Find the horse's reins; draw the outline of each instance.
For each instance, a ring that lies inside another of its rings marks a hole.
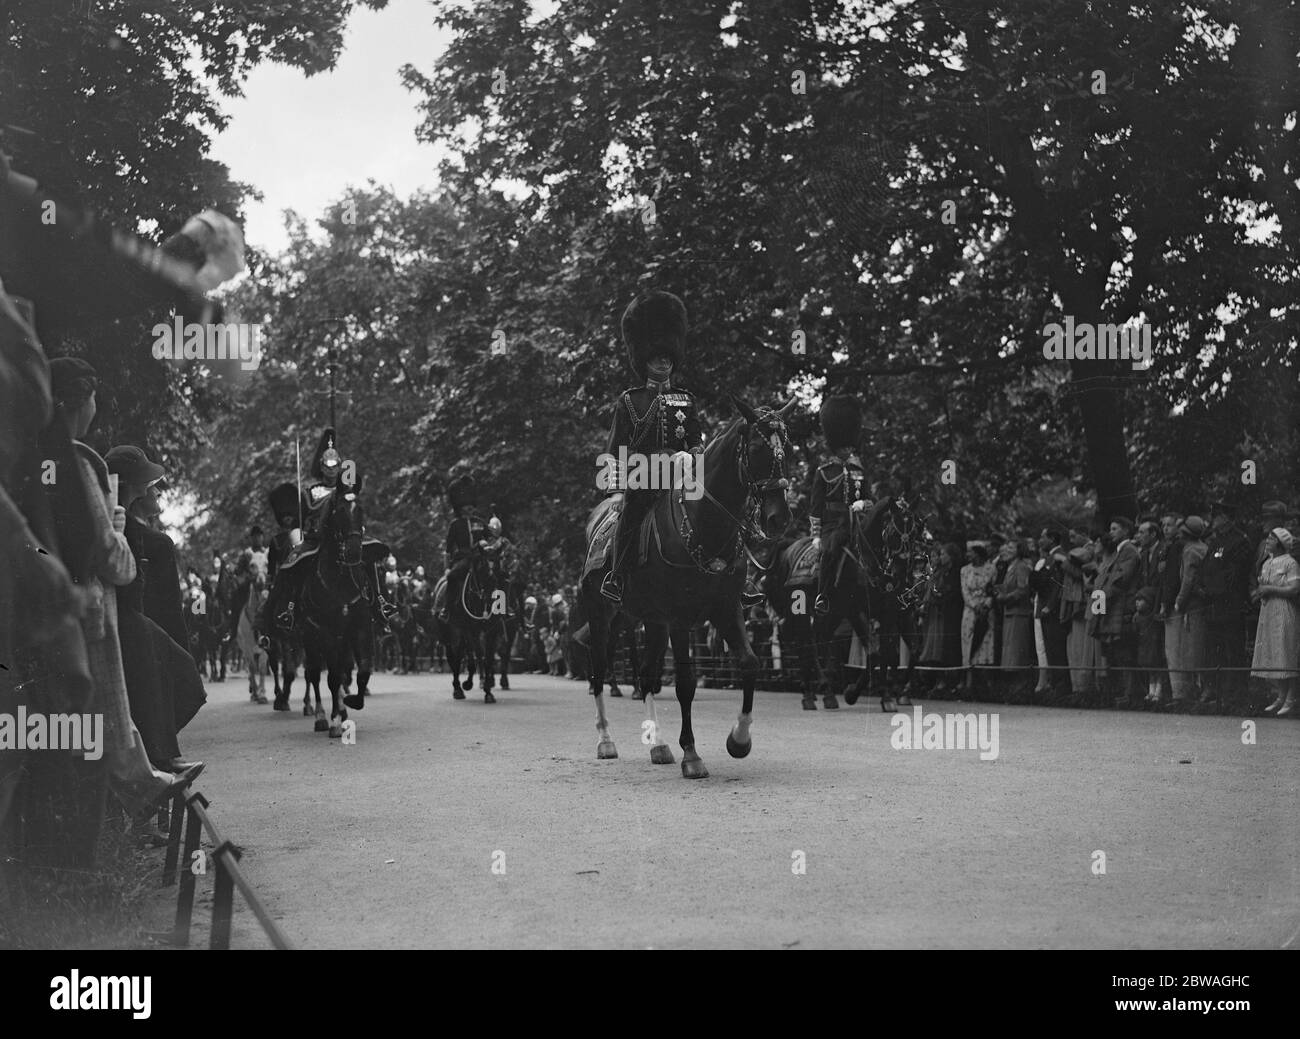
[[[774,487],[787,488],[789,483],[784,470],[785,454],[783,448],[773,447],[772,470],[763,480],[754,480],[749,473],[748,438],[740,437],[737,448],[737,466],[746,490],[746,499],[741,511],[749,511],[751,501],[761,501],[762,495]],[[766,540],[766,535],[754,521],[738,518],[710,492],[701,480],[702,497],[711,503],[727,517],[730,525],[735,527],[737,544],[732,553],[743,547],[756,566],[766,572],[754,559],[746,543],[746,535]],[[689,556],[702,573],[713,575],[722,572],[711,569],[703,559],[703,549],[694,543],[696,533],[684,506],[684,494],[679,499],[683,540]],[[779,436],[784,430],[784,424],[778,419],[771,419],[773,435],[780,441]],[[725,561],[730,565],[724,570],[730,570],[737,561],[733,558]],[[717,555],[714,561],[723,561],[723,556]]]

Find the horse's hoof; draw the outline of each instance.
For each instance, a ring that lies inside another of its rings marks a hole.
[[[709,773],[703,762],[699,757],[692,759],[684,759],[681,765],[682,774],[684,778],[691,779],[698,779],[707,778]]]
[[[910,696],[904,694],[899,696],[896,702],[898,706],[913,706],[913,702]]]
[[[897,702],[890,696],[886,695],[881,697],[881,710],[885,713],[897,713]]]
[[[598,759],[614,759],[618,758],[618,753],[613,739],[605,739],[598,743],[597,755]]]
[[[817,711],[816,698],[803,698],[801,702],[803,710]]]
[[[838,700],[834,694],[829,694],[823,697],[823,705],[826,710],[839,710],[839,704]]]
[[[496,699],[491,691],[485,692],[484,702],[488,704],[492,704],[497,702]]]
[[[638,701],[643,702],[645,698],[644,693],[634,692],[631,697],[634,701]]]
[[[623,694],[621,692],[617,687],[611,687],[609,694],[612,698],[622,698]]]
[[[324,719],[317,719],[314,726],[314,731],[319,732],[329,731],[330,727],[329,722]]]
[[[510,685],[506,676],[502,676],[500,682],[500,686],[504,691],[508,691],[510,689]]]
[[[364,706],[364,696],[361,694],[343,696],[343,703],[349,708],[355,710],[361,710]]]
[[[652,747],[650,757],[652,763],[657,764],[674,764],[675,758],[670,748],[666,745],[657,745]]]
[[[462,689],[453,689],[453,698],[456,700],[463,700],[466,698],[464,693]]]
[[[726,748],[731,757],[739,759],[746,757],[752,751],[752,741],[742,744],[738,743],[734,738],[733,734],[729,733],[726,740]]]
[[[302,713],[304,717],[309,717],[313,716],[313,712],[310,706],[305,703],[302,709]]]
[[[286,712],[290,710],[288,703],[277,699],[273,705],[273,711]]]
[[[850,706],[855,705],[859,698],[860,694],[856,688],[852,688],[844,693],[844,701]]]
[[[332,739],[341,738],[342,734],[342,725],[329,725],[329,737]]]
[[[474,680],[470,678],[463,681],[462,688],[467,691],[472,691],[474,684]]]

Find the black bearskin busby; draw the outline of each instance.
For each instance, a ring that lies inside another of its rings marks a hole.
[[[862,416],[860,403],[856,398],[849,396],[837,396],[825,399],[820,414],[821,424],[828,448],[833,451],[846,447],[857,450],[862,429]]]
[[[328,427],[323,432],[314,456],[310,472],[316,479],[327,480],[341,472],[342,459],[337,450],[335,429]]]
[[[621,328],[632,368],[641,380],[647,377],[647,360],[657,352],[662,352],[672,360],[675,369],[680,368],[685,359],[685,341],[687,329],[687,313],[682,300],[671,293],[655,290],[641,293],[627,308],[622,317]]]
[[[452,479],[447,486],[447,496],[449,504],[456,513],[469,506],[477,504],[477,490],[474,478],[471,474],[466,473]]]
[[[309,509],[305,496],[300,495],[294,484],[286,482],[273,489],[268,496],[272,514],[277,523],[284,527],[283,517],[291,517],[290,527],[299,525],[301,521],[300,517],[305,517]]]

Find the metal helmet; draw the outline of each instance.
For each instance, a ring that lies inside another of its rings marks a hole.
[[[397,567],[397,561],[394,555],[390,554],[385,561],[385,569],[388,570],[395,571]]]
[[[500,534],[502,529],[502,525],[500,520],[497,516],[492,516],[488,524],[489,531],[495,536]]]
[[[418,565],[415,569],[415,576],[421,579],[425,577],[425,570],[422,565]]]

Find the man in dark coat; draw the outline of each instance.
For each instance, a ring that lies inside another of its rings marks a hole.
[[[852,514],[863,510],[868,504],[864,498],[865,476],[857,451],[862,425],[861,407],[856,398],[846,396],[830,397],[824,402],[820,416],[827,447],[833,456],[820,464],[813,474],[809,509],[810,527],[815,546],[821,550],[816,611],[822,614],[829,612],[829,596],[841,567],[842,550],[850,543]]]
[[[647,470],[657,470],[653,460],[682,452],[692,454],[697,465],[704,448],[704,437],[694,396],[687,389],[672,385],[672,377],[684,361],[687,320],[685,306],[677,296],[663,291],[649,291],[636,297],[623,313],[621,328],[632,369],[641,384],[623,391],[617,399],[605,453],[618,462],[609,489],[624,494],[615,537],[613,563],[601,586],[601,594],[615,602],[622,602],[627,553],[642,521],[651,510],[663,488],[630,487],[623,460],[636,455],[649,460]]]
[[[189,651],[174,544],[167,535],[148,526],[160,512],[156,487],[164,475],[164,469],[151,461],[140,447],[124,444],[110,450],[104,458],[109,471],[119,477],[119,502],[127,511],[125,535],[136,562],[137,576],[132,583],[117,590],[123,662],[132,715],[153,765],[167,771],[180,771],[196,764],[182,760],[176,736],[207,700],[203,685]]]
[[[1201,581],[1209,602],[1206,657],[1204,662],[1208,668],[1245,668],[1246,619],[1249,602],[1250,569],[1255,550],[1249,538],[1236,522],[1237,503],[1221,499],[1211,505],[1211,534],[1207,543],[1207,554],[1201,570]],[[1200,703],[1207,709],[1227,703],[1242,708],[1247,689],[1246,672],[1242,671],[1211,672],[1205,675],[1205,688]]]

